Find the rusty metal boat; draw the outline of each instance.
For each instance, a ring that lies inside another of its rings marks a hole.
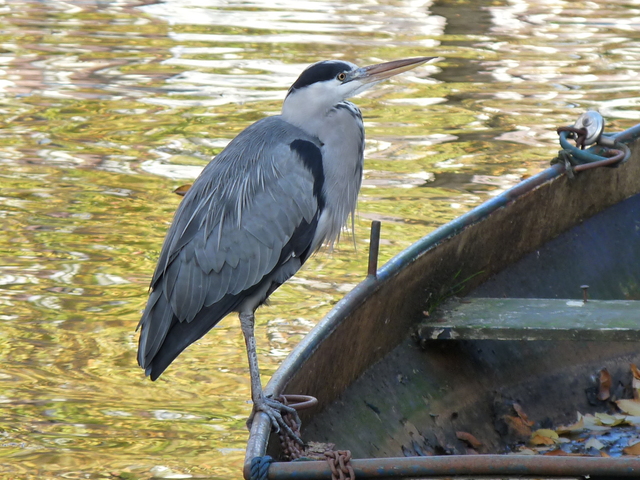
[[[363,280],[310,332],[281,365],[266,388],[268,394],[304,394],[318,398],[316,407],[301,412],[304,441],[327,442],[352,453],[351,465],[357,478],[437,478],[454,476],[504,478],[523,476],[533,478],[617,478],[640,477],[640,457],[597,457],[504,455],[511,447],[493,419],[502,399],[513,399],[533,421],[567,424],[575,421],[576,412],[590,413],[600,408],[589,395],[597,372],[606,367],[614,379],[626,377],[630,363],[640,363],[640,139],[640,125],[613,135],[602,134],[601,117],[589,111],[571,128],[559,130],[563,149],[552,166],[424,237]],[[326,461],[270,461],[259,476],[273,480],[332,478]],[[252,478],[251,465],[268,454],[277,459],[280,447],[267,419],[258,414],[253,424],[246,454],[245,478]],[[480,455],[467,455],[458,432],[470,432],[481,442]]]

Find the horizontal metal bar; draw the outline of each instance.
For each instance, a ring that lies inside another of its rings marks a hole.
[[[458,456],[405,457],[368,459],[352,459],[351,464],[357,478],[416,478],[463,475],[473,475],[477,476],[488,475],[513,475],[555,477],[585,476],[614,478],[621,477],[640,477],[640,458],[634,457],[567,457],[520,455],[467,455]],[[268,474],[269,480],[325,480],[331,477],[331,470],[325,461],[298,461],[289,463],[279,462],[271,464]]]

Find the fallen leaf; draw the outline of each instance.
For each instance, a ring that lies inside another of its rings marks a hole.
[[[175,193],[181,196],[184,196],[190,188],[191,186],[190,184],[186,184],[180,186],[173,191],[173,193]]]
[[[625,423],[626,416],[622,415],[611,415],[603,413],[596,413],[595,416],[601,423],[602,425],[609,426],[616,426]]]
[[[519,417],[523,422],[524,423],[529,426],[533,426],[534,422],[529,420],[527,415],[524,412],[524,411],[521,406],[517,403],[513,403],[513,409],[515,410]]]
[[[587,414],[582,417],[584,421],[585,430],[586,429],[594,431],[605,431],[610,429],[610,426],[605,426],[601,423],[600,419],[591,414]]]
[[[616,403],[619,409],[625,413],[634,416],[640,416],[640,401],[628,399],[617,400]]]
[[[627,455],[640,455],[640,442],[639,442],[627,447],[623,448],[623,453]]]
[[[634,364],[630,364],[630,368],[633,376],[632,381],[633,398],[636,400],[640,400],[640,369]]]
[[[600,452],[600,456],[603,457],[610,457],[610,456],[606,451],[602,450]]]
[[[559,442],[559,437],[557,433],[553,430],[549,429],[539,429],[532,433],[529,443],[533,445],[553,445]]]
[[[550,429],[539,429],[532,433],[535,435],[538,435],[554,439],[559,439],[558,435],[554,430]]]
[[[456,434],[457,438],[465,442],[471,447],[475,449],[479,448],[484,444],[478,440],[471,434],[467,432],[459,431],[457,431]]]
[[[640,379],[634,378],[633,377],[632,382],[633,398],[636,400],[640,400]]]
[[[586,449],[595,448],[596,450],[600,450],[604,448],[604,444],[597,439],[593,437],[590,437],[585,444],[584,443]]]
[[[554,445],[555,443],[553,440],[548,437],[541,436],[537,435],[533,435],[530,440],[530,444],[535,445],[533,446],[548,445]]]
[[[525,439],[531,436],[532,431],[529,425],[526,423],[519,417],[512,416],[508,415],[504,415],[502,418],[508,426],[510,431],[520,437]]]
[[[577,453],[570,453],[558,448],[559,449],[550,450],[546,452],[543,453],[543,455],[548,456],[588,456],[588,455]]]
[[[638,426],[640,426],[640,416],[636,416],[628,415],[625,417],[626,423],[627,423],[631,425]]]
[[[545,456],[567,456],[571,455],[561,449],[557,448],[559,449],[550,450],[544,453]]]
[[[610,398],[610,390],[612,381],[609,373],[607,369],[603,367],[599,374],[599,389],[597,397],[599,400],[604,401]]]
[[[537,452],[529,448],[525,447],[521,447],[517,452],[509,453],[511,456],[511,454],[524,455],[537,455]]]
[[[578,412],[578,420],[574,423],[570,425],[558,427],[556,430],[557,433],[561,435],[582,430],[585,428],[585,424],[584,417]]]

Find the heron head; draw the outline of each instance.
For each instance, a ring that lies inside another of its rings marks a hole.
[[[306,115],[314,115],[327,111],[340,102],[358,94],[387,78],[412,69],[438,57],[416,57],[360,67],[352,63],[339,60],[328,60],[318,62],[307,67],[289,89],[283,105],[283,116],[293,118],[300,116],[304,111]]]

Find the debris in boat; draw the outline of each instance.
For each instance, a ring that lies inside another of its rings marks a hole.
[[[471,433],[461,431],[457,431],[456,434],[457,438],[468,444],[472,448],[476,450],[482,447],[483,443],[478,440]]]
[[[519,404],[499,394],[494,399],[493,409],[494,413],[494,428],[508,444],[513,444],[524,443],[530,438],[534,422],[530,421]]]
[[[600,369],[599,378],[599,391],[597,397],[601,401],[605,401],[610,398],[611,376],[606,368]]]
[[[630,365],[633,377],[632,380],[633,398],[639,401],[640,397],[640,369],[634,364]]]
[[[632,391],[633,399],[620,399],[615,402],[618,408],[623,412],[629,415],[636,416],[640,416],[640,370],[635,364],[631,364],[630,368],[632,375],[631,387]]]
[[[512,407],[524,424],[530,427],[533,426],[534,422],[530,421],[527,416],[524,412],[523,408],[517,403],[512,403]]]
[[[531,420],[520,403],[499,393],[494,397],[493,406],[494,428],[509,447],[509,453],[515,454],[561,456],[588,456],[615,457],[625,455],[640,455],[640,369],[631,364],[632,381],[616,383],[607,369],[601,369],[595,377],[598,386],[586,391],[587,395],[595,400],[599,397],[597,405],[608,411],[586,414],[578,413],[575,423],[553,427],[547,419],[539,423]],[[402,452],[406,457],[417,456],[471,454],[485,453],[485,443],[471,432],[465,431],[456,431],[455,436],[460,442],[456,445],[450,445],[442,432],[437,430],[430,432],[431,439],[426,439],[414,426],[411,430],[412,442],[408,445],[402,445]],[[623,395],[634,398],[619,398]]]
[[[640,455],[640,441],[637,442],[630,446],[623,449],[623,453],[627,455]]]
[[[616,403],[619,409],[628,414],[634,416],[640,416],[640,401],[633,399],[623,399],[616,401]]]
[[[605,456],[640,455],[640,370],[633,363],[630,368],[633,376],[631,384],[634,399],[618,399],[612,392],[613,381],[608,371],[603,368],[599,373],[599,397],[602,406],[611,407],[612,413],[616,407],[618,411],[613,413],[577,414],[577,421],[569,425],[552,428],[541,428],[532,432],[527,442],[514,449],[514,453],[523,454],[563,455],[572,456]],[[621,383],[621,391],[626,390]]]
[[[561,442],[560,438],[557,432],[553,430],[549,429],[538,429],[532,433],[529,444],[535,446],[550,445],[554,445]]]

